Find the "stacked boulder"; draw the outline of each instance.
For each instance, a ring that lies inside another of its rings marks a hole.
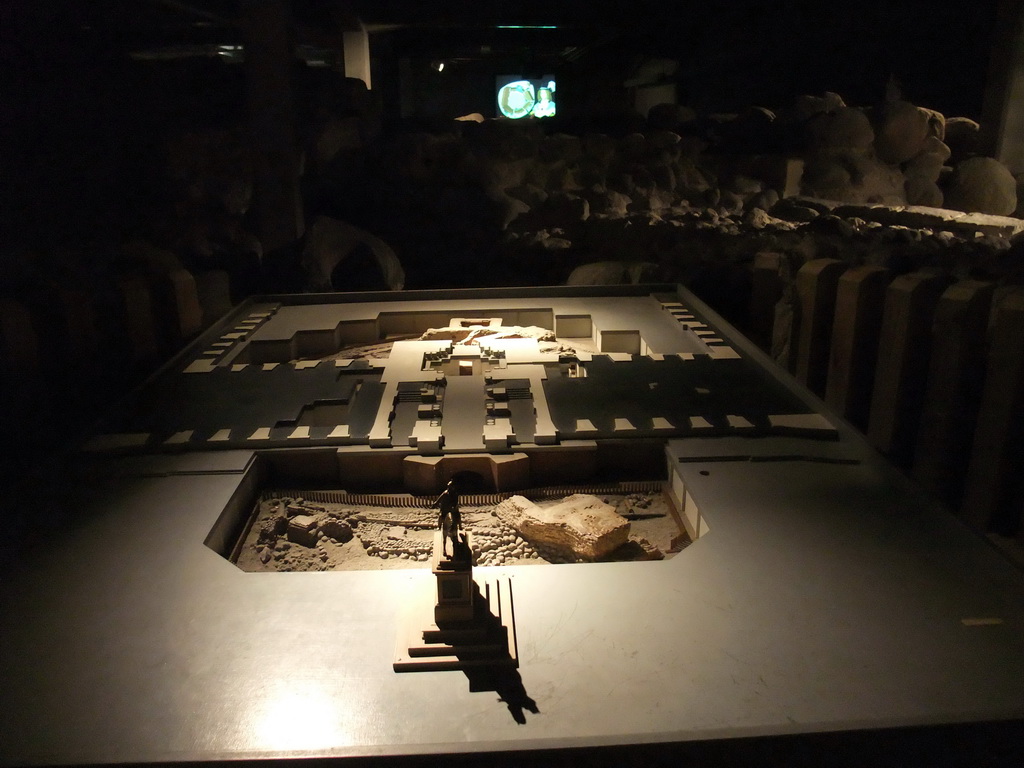
[[[508,285],[568,282],[581,284],[683,281],[730,318],[730,300],[739,312],[751,255],[763,250],[787,255],[794,272],[808,258],[832,257],[887,266],[898,271],[944,264],[963,274],[985,265],[1000,269],[1000,256],[1015,231],[1012,224],[989,224],[973,229],[969,220],[945,217],[926,226],[866,212],[868,207],[943,207],[972,214],[1007,216],[1017,211],[1017,181],[999,162],[979,154],[979,125],[968,118],[949,117],[894,96],[870,108],[849,105],[836,93],[799,97],[778,112],[757,106],[735,114],[701,114],[675,103],[652,106],[643,132],[592,131],[578,136],[544,132],[551,124],[538,121],[454,121],[445,133],[403,133],[382,146],[359,190],[368,206],[388,214],[364,225],[392,246],[414,285]]]
[[[802,190],[804,194],[821,198],[863,203],[870,202],[900,204],[904,202],[902,178],[898,170],[881,159],[875,150],[876,133],[865,111],[845,106],[839,99],[838,105],[830,111],[822,111],[807,120],[805,127],[809,138],[806,151]]]
[[[955,210],[972,211],[998,215],[1012,215],[1017,209],[1017,181],[1007,168],[993,158],[976,156],[964,160],[953,169],[948,182],[946,196],[946,206]]]
[[[528,233],[531,243],[552,251],[571,247],[580,224],[592,216],[619,218],[638,212],[670,217],[690,208],[708,207],[726,215],[769,209],[781,197],[797,194],[855,204],[947,206],[970,212],[1007,215],[1016,209],[1016,186],[1011,174],[994,159],[977,156],[977,124],[965,118],[952,118],[902,100],[889,100],[871,108],[849,107],[837,93],[803,97],[778,113],[757,106],[737,115],[696,115],[691,109],[668,103],[651,108],[647,131],[617,137],[601,133],[544,135],[538,123],[497,120],[458,123],[458,130],[446,135],[408,134],[388,155],[397,178],[427,187],[477,188],[490,202],[492,224],[516,238]]]

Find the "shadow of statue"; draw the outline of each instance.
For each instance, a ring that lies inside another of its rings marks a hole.
[[[536,703],[527,693],[520,674],[512,658],[507,651],[500,657],[491,656],[484,660],[475,657],[471,654],[463,654],[457,648],[454,654],[470,663],[462,670],[468,679],[471,692],[493,691],[497,693],[500,701],[505,703],[515,722],[522,725],[526,723],[526,711],[537,715],[540,711]],[[500,619],[487,610],[478,585],[474,584],[474,604],[480,607],[473,619],[474,624],[486,630],[488,637],[505,639],[505,630]]]
[[[515,722],[521,725],[526,724],[526,712],[539,715],[539,709],[535,701],[528,695],[518,670],[512,667],[494,666],[467,668],[464,671],[469,681],[470,692],[480,692],[493,691],[498,694],[498,700],[505,703]]]

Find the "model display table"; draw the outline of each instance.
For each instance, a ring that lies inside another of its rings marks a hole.
[[[199,761],[290,756],[389,755],[639,743],[1021,718],[1024,708],[1024,575],[888,465],[852,430],[687,292],[673,285],[259,298],[245,302],[121,406],[84,449],[73,522],[0,574],[0,762],[11,764]],[[518,692],[500,702],[460,671],[394,672],[396,638],[410,602],[435,589],[430,563],[396,570],[243,573],[230,559],[256,499],[267,488],[343,489],[368,493],[436,494],[457,471],[474,473],[490,492],[646,480],[662,483],[693,543],[662,561],[475,567],[474,577],[512,583],[518,669],[499,683]],[[388,350],[349,358],[341,350],[387,342]],[[467,330],[429,337],[430,327]],[[551,332],[503,334],[513,327]]]

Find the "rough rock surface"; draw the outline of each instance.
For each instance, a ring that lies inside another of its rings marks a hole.
[[[847,149],[866,150],[872,145],[875,135],[869,120],[862,110],[850,107],[844,107],[831,112],[820,113],[813,118],[808,125],[812,145],[820,149]]]
[[[317,521],[315,517],[309,515],[299,514],[292,517],[287,524],[287,537],[290,542],[300,544],[304,546],[311,547],[315,545],[317,540]]]
[[[946,120],[945,142],[950,148],[952,155],[951,159],[954,164],[979,153],[980,147],[980,125],[974,120],[964,117],[951,117]]]
[[[905,184],[905,193],[908,204],[914,206],[941,207],[944,200],[943,192],[935,182],[923,177],[909,176]]]
[[[956,166],[949,180],[945,195],[946,207],[967,212],[975,212],[1003,216],[1011,215],[1017,208],[1016,181],[1008,169],[995,159],[980,156],[967,159]]]
[[[979,231],[1002,238],[1018,224],[908,212],[905,206],[941,206],[966,136],[974,136],[976,124],[901,101],[895,94],[874,109],[847,106],[837,94],[801,97],[773,120],[769,110],[755,108],[729,115],[699,114],[671,105],[652,110],[647,124],[596,120],[583,136],[547,135],[534,124],[495,121],[450,123],[447,135],[405,135],[394,139],[367,168],[362,190],[390,215],[372,222],[373,231],[393,245],[414,282],[436,280],[439,253],[453,266],[446,278],[463,284],[520,284],[526,274],[538,283],[601,284],[693,280],[718,309],[742,318],[741,295],[751,254],[763,250],[787,255],[795,268],[810,258],[829,256],[904,269],[938,264],[956,239],[955,268],[1005,269],[1005,263],[989,257],[1005,248],[1005,242],[974,237]],[[891,207],[865,215],[827,215],[839,204]],[[793,196],[802,194],[834,201],[823,210]],[[1010,206],[972,205],[973,210],[1010,213]],[[349,260],[340,262],[335,278],[343,274]],[[495,257],[480,259],[484,247]]]
[[[903,170],[908,179],[917,178],[933,182],[937,182],[940,177],[943,165],[950,157],[950,148],[934,136],[927,139],[920,152],[904,164]]]
[[[884,103],[877,111],[877,123],[875,141],[875,148],[879,158],[886,162],[895,164],[905,162],[920,152],[927,138],[935,132],[932,126],[933,118],[930,110],[924,110],[903,100]]]
[[[552,507],[541,507],[521,496],[512,496],[494,508],[495,514],[503,523],[514,529],[526,540],[534,544],[573,554],[578,557],[591,560],[607,555],[627,542],[631,523],[617,513],[612,506],[591,495],[577,494]]]
[[[320,529],[324,535],[340,542],[347,542],[353,538],[353,533],[351,525],[344,520],[336,518],[329,518],[321,523]]]
[[[904,190],[905,178],[898,168],[878,160],[865,153],[857,152],[840,155],[830,154],[819,155],[809,160],[805,168],[802,186],[803,194],[826,199],[847,201],[853,203],[880,203],[899,205],[905,203]]]
[[[825,92],[822,97],[807,94],[796,97],[791,107],[781,113],[778,119],[790,123],[802,123],[821,113],[833,112],[846,106],[845,102],[838,94],[831,92]]]

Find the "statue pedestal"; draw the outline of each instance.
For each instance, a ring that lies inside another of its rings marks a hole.
[[[470,535],[464,534],[465,545],[453,557],[444,555],[442,534],[438,530],[435,534],[432,564],[433,582],[429,591],[424,588],[413,593],[410,603],[400,623],[393,667],[396,672],[451,670],[492,666],[518,666],[511,584],[510,577],[485,579],[478,584],[473,580]]]
[[[434,608],[435,621],[439,623],[465,621],[471,620],[473,616],[473,602],[472,553],[470,535],[465,532],[462,537],[462,543],[453,556],[443,554],[445,543],[453,548],[451,543],[444,540],[442,532],[438,530],[434,533],[432,569],[436,582],[436,602]]]

